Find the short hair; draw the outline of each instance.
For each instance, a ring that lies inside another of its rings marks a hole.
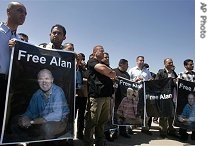
[[[69,42],[65,42],[67,43],[64,43],[63,47],[64,45],[64,49],[67,45],[71,45],[72,47],[73,52],[74,50],[74,44]]]
[[[83,57],[81,58],[85,59],[85,55],[82,53],[78,53]]]
[[[39,71],[37,75],[37,78],[39,78],[39,77],[42,72],[46,72],[50,75],[52,79],[54,78],[51,71],[47,69],[43,69]]]
[[[136,58],[136,62],[139,58],[143,58],[144,60],[144,56],[139,56]]]
[[[59,24],[55,24],[57,25],[52,26],[51,31],[51,33],[55,26],[56,27],[61,28],[63,30],[64,36],[66,35],[66,31],[65,27]]]
[[[105,52],[103,53],[109,56],[109,53]]]
[[[146,68],[149,68],[149,64],[146,63],[145,62],[143,66]]]
[[[103,48],[103,46],[101,45],[96,45],[93,49],[93,54],[95,54],[98,49],[99,48]]]
[[[119,65],[124,64],[128,62],[128,60],[124,59],[120,59],[119,64]]]
[[[172,60],[173,62],[172,58],[165,58],[164,60],[164,64],[165,64],[167,60]]]
[[[37,46],[40,46],[44,48],[46,48],[47,44],[48,43],[41,43]]]
[[[24,33],[19,33],[17,34],[25,37],[27,37],[29,36]]]
[[[186,59],[185,61],[184,59],[184,63],[183,61],[184,66],[188,65],[189,62],[193,62],[193,60],[191,59]]]

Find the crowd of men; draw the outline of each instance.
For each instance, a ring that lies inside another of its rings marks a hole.
[[[63,44],[63,42],[66,38],[66,31],[65,27],[59,24],[52,25],[50,32],[50,43],[40,43],[39,46],[43,48],[52,49],[56,49],[76,52],[76,79],[75,112],[78,112],[77,129],[76,137],[82,140],[85,146],[103,146],[107,145],[104,133],[105,129],[104,128],[106,124],[111,118],[111,105],[113,102],[113,94],[115,99],[115,104],[119,105],[122,98],[126,96],[126,90],[123,91],[119,88],[114,88],[114,81],[120,76],[138,83],[143,83],[144,81],[155,80],[166,78],[173,78],[174,82],[173,87],[175,87],[178,78],[186,80],[191,82],[195,82],[195,73],[193,69],[194,64],[192,59],[188,59],[184,60],[184,64],[185,70],[182,72],[177,74],[174,69],[174,66],[172,58],[164,58],[164,68],[159,70],[157,74],[153,73],[149,71],[149,65],[145,63],[145,59],[144,56],[137,56],[136,61],[136,66],[128,70],[128,60],[123,58],[119,60],[119,66],[113,69],[110,67],[109,58],[109,53],[107,53],[102,45],[97,45],[93,47],[93,50],[88,59],[87,64],[85,61],[85,55],[82,53],[78,53],[72,42],[70,42]],[[1,112],[0,125],[3,126],[3,119],[6,95],[11,49],[15,44],[14,38],[23,40],[23,41],[28,42],[29,37],[23,33],[16,34],[19,25],[23,25],[27,14],[26,8],[22,3],[16,2],[10,2],[7,9],[7,22],[0,22],[0,96]],[[153,117],[154,120],[159,121],[160,131],[160,137],[164,138],[169,135],[174,136],[179,136],[183,141],[188,139],[187,129],[180,129],[178,132],[172,125],[174,116],[169,117]],[[132,126],[119,126],[119,134],[125,138],[130,138],[132,135]],[[146,117],[146,125],[142,128],[142,132],[148,135],[153,135],[150,130],[151,126],[152,117]],[[35,144],[32,143],[28,145],[50,145],[46,142]],[[51,145],[60,145],[64,142],[52,142]],[[65,145],[73,145],[72,141],[68,140]],[[193,141],[195,138],[195,133],[193,130],[191,138]],[[95,134],[95,140],[93,137]]]

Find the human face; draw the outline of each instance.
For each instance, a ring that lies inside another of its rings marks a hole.
[[[128,67],[128,62],[120,64],[121,69],[123,70],[121,71],[127,71]]]
[[[50,73],[46,71],[43,71],[39,73],[38,78],[38,83],[42,91],[46,93],[47,91],[48,93],[50,89],[51,89],[53,81],[53,78]]]
[[[136,62],[138,67],[141,68],[143,68],[144,62],[144,58],[142,57],[138,57]]]
[[[173,64],[173,60],[169,58],[167,59],[166,59],[164,64],[166,69],[171,70],[173,69],[174,65]]]
[[[101,47],[97,47],[96,56],[99,60],[102,60],[104,57],[104,49]]]
[[[195,98],[193,94],[189,94],[188,97],[188,103],[191,105],[193,105],[195,100]]]
[[[185,67],[186,69],[192,71],[194,69],[194,65],[192,61],[189,61],[187,65]]]
[[[25,6],[21,4],[18,3],[13,5],[8,9],[7,8],[8,21],[12,23],[14,25],[22,25],[25,21],[26,16],[27,14]]]
[[[109,59],[109,55],[106,53],[104,53],[104,58],[102,60],[105,64],[109,65],[110,64]]]
[[[50,39],[51,43],[56,44],[54,45],[59,45],[60,46],[62,44],[63,40],[67,39],[66,38],[62,29],[63,28],[58,27],[54,27],[51,32],[50,35]]]

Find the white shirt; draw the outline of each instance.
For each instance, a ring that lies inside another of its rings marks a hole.
[[[143,76],[143,81],[147,81],[152,78],[151,74],[149,70],[145,68],[141,69],[136,66],[136,67],[131,68],[128,72],[130,76],[130,79],[133,81],[137,78],[141,76],[142,78]],[[140,82],[142,81],[137,81]]]

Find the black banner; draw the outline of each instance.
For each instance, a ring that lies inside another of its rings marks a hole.
[[[123,93],[127,93],[127,96],[120,98],[122,99],[115,98],[114,101],[115,105],[114,107],[113,120],[113,124],[120,125],[141,125],[142,123],[141,116],[140,118],[141,112],[140,114],[138,109],[139,99],[139,95],[138,93],[141,86],[141,84],[137,83],[121,77],[118,77],[119,80],[117,82],[117,88],[120,88],[122,93],[121,93],[122,97],[124,95]]]
[[[181,127],[185,129],[189,129],[194,130],[195,128],[195,84],[196,83],[187,81],[180,79],[178,81],[178,89],[177,104],[175,118],[174,125],[178,127]]]
[[[145,81],[145,90],[144,94],[146,101],[146,112],[148,117],[168,117],[174,114],[174,110],[175,108],[173,100],[173,90],[171,84],[172,86],[173,79],[169,78],[164,79],[158,80]]]
[[[53,139],[58,139],[73,138],[74,125],[73,127],[74,119],[75,76],[75,54],[71,52],[67,52],[60,50],[52,50],[40,48],[36,46],[21,41],[16,41],[16,45],[12,52],[7,93],[6,105],[4,118],[4,122],[1,139],[1,142],[6,144],[9,143],[15,143],[46,140]],[[51,73],[53,78],[52,88],[49,90],[49,94],[46,103],[43,107],[50,108],[39,111],[41,115],[33,119],[30,116],[30,124],[24,124],[24,120],[19,117],[29,114],[31,112],[29,109],[40,109],[40,107],[29,107],[30,103],[33,105],[32,97],[37,100],[39,99],[34,97],[43,93],[44,89],[47,85],[41,80],[50,80],[47,78],[39,79],[40,81],[37,80],[38,76],[41,71],[46,73]],[[54,108],[62,112],[55,115],[56,120],[47,115],[47,110],[51,115],[54,111],[55,113]],[[45,119],[45,124],[35,124],[40,119]],[[66,128],[64,129],[57,128],[63,124]],[[56,99],[59,93],[60,98],[58,102],[52,103],[58,100]],[[48,128],[55,124],[54,128]],[[22,123],[22,126],[20,126],[20,118]],[[54,95],[55,94],[55,98],[51,99]],[[53,93],[55,89],[56,93]],[[43,116],[46,118],[41,118]],[[40,84],[43,82],[43,85]]]

